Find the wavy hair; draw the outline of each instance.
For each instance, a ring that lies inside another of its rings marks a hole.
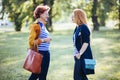
[[[87,21],[86,13],[81,9],[74,9],[74,11],[73,11],[76,22],[78,25],[85,24],[87,25],[88,24]]]
[[[45,11],[49,11],[50,9],[50,7],[46,5],[45,6],[39,5],[35,8],[33,16],[35,17],[33,18],[40,18],[40,15],[44,13]]]

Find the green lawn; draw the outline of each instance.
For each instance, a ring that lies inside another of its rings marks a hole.
[[[88,76],[90,79],[91,80],[120,80],[120,31],[116,30],[100,30],[102,31],[92,33],[92,42],[91,40],[93,54],[95,59],[97,60],[96,70],[95,71],[96,73],[97,74]],[[22,68],[26,54],[27,49],[28,45],[27,41],[28,33],[29,32],[1,32],[0,35],[0,80],[27,80],[30,74],[31,73],[27,71]],[[72,35],[73,30],[68,30],[62,31],[56,31],[52,33],[51,34],[52,39],[53,39],[51,43],[51,61],[48,74],[47,80],[73,80],[73,73],[74,63],[73,54]]]

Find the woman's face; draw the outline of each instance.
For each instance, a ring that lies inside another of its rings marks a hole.
[[[75,16],[73,12],[72,14],[72,19],[73,23],[76,23]]]
[[[49,16],[49,15],[48,11],[45,11],[44,13],[40,15],[40,18],[44,21],[46,22],[48,20]]]

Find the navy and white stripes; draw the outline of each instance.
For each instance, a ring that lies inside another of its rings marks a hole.
[[[39,22],[39,24],[41,28],[41,33],[39,37],[39,38],[43,39],[41,38],[48,38],[49,37],[49,33],[46,28],[43,24]],[[41,43],[38,47],[38,50],[43,51],[48,51],[49,49],[50,43],[46,42]]]

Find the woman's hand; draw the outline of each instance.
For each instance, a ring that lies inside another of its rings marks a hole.
[[[34,44],[37,45],[38,45],[38,40],[34,40]]]
[[[52,39],[50,37],[49,38],[45,38],[44,37],[43,42],[49,42],[49,44]]]
[[[76,53],[76,58],[79,59],[80,59],[81,56],[79,52],[77,55]]]

